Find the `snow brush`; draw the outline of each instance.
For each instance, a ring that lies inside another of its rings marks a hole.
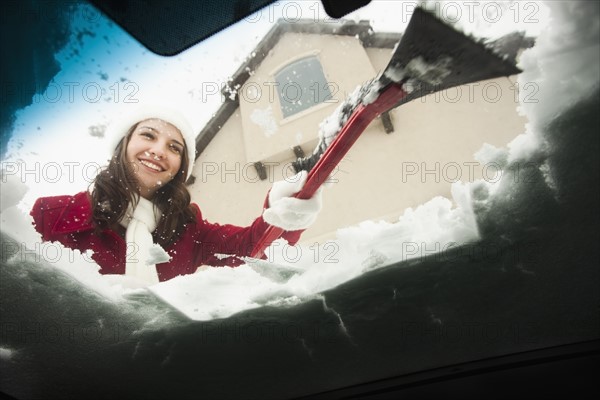
[[[327,118],[321,126],[319,142],[312,155],[297,160],[293,165],[296,172],[305,170],[309,172],[302,190],[295,195],[296,198],[309,199],[328,178],[335,168],[368,125],[381,114],[410,101],[441,90],[478,81],[517,74],[521,72],[512,61],[498,54],[481,43],[446,24],[431,13],[420,8],[416,8],[385,70],[374,79],[361,86],[345,100],[331,116]],[[251,257],[261,259],[266,248],[283,234],[284,230],[274,226],[269,226],[252,250]]]

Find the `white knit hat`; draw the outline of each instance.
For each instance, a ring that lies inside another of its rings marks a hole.
[[[188,120],[178,111],[166,106],[151,104],[145,104],[134,109],[121,110],[113,119],[107,129],[106,135],[110,151],[113,152],[116,147],[129,130],[139,122],[150,119],[159,119],[174,126],[180,131],[185,142],[186,149],[189,162],[187,168],[187,173],[186,180],[190,177],[193,169],[195,158],[195,147],[196,134]]]

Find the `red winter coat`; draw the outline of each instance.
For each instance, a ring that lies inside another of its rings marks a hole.
[[[92,258],[101,267],[100,274],[125,274],[126,243],[123,237],[113,230],[105,230],[99,235],[94,234],[94,224],[91,218],[92,212],[90,196],[88,192],[81,192],[73,196],[58,196],[38,198],[31,211],[36,230],[41,234],[44,241],[57,241],[70,248],[79,250],[83,252],[89,249],[93,250]],[[179,239],[164,250],[171,256],[170,262],[156,264],[159,280],[166,281],[179,275],[192,274],[200,265],[223,266],[238,266],[244,262],[236,257],[216,257],[220,254],[243,256],[249,256],[254,245],[268,226],[262,217],[257,218],[250,226],[245,228],[231,225],[222,225],[210,223],[202,219],[201,211],[196,204],[192,204],[196,211],[196,223],[189,223]],[[292,246],[299,240],[302,231],[285,232],[283,236]]]

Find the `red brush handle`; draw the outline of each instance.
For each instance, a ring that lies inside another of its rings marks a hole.
[[[375,101],[367,105],[360,104],[351,115],[336,137],[322,155],[318,161],[308,174],[307,179],[301,191],[297,193],[294,197],[302,199],[310,199],[331,174],[335,168],[370,123],[382,113],[394,107],[407,94],[399,84],[392,83],[381,92]],[[252,250],[251,257],[258,258],[262,257],[266,248],[284,233],[283,229],[273,226],[269,226]]]

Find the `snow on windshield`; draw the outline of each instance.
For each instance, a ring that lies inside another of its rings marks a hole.
[[[7,151],[3,158],[2,207],[2,230],[47,258],[56,251],[61,262],[50,263],[107,298],[117,302],[127,302],[126,296],[141,290],[130,286],[125,278],[102,276],[88,256],[66,250],[55,244],[41,244],[26,213],[37,197],[73,193],[87,188],[90,179],[105,162],[108,152],[103,131],[112,113],[129,104],[123,100],[159,97],[177,102],[183,108],[196,108],[201,102],[203,113],[195,113],[195,124],[200,126],[208,120],[222,100],[219,91],[206,92],[223,85],[277,19],[272,15],[253,16],[170,60],[155,56],[137,44],[117,27],[85,4],[74,15],[71,39],[56,56],[61,68],[47,88],[35,97],[30,105],[18,111]],[[235,269],[202,267],[197,273],[157,284],[150,289],[193,319],[204,320],[227,317],[237,312],[266,305],[287,307],[318,297],[319,293],[374,269],[402,261],[442,252],[479,239],[475,211],[498,196],[511,197],[511,186],[502,181],[495,183],[480,181],[473,183],[454,182],[451,189],[452,199],[436,197],[420,205],[407,209],[396,223],[368,220],[353,226],[340,227],[335,238],[316,247],[304,247],[294,250],[283,241],[276,241],[266,252],[269,261],[246,260],[246,264]],[[504,149],[484,144],[475,157],[482,161],[499,160],[505,165],[513,160],[526,160],[545,150],[540,130],[563,109],[583,98],[599,85],[597,23],[589,25],[592,32],[586,32],[578,2],[546,2],[528,2],[539,11],[524,24],[513,23],[515,12],[531,13],[533,9],[520,9],[515,2],[495,3],[484,10],[456,7],[457,2],[426,2],[428,6],[467,33],[483,38],[492,38],[526,28],[537,40],[535,46],[521,54],[519,65],[523,72],[518,78],[521,85],[536,84],[539,102],[520,101],[519,112],[529,120],[527,128]],[[401,31],[408,21],[406,9],[390,13],[391,3],[374,1],[371,5],[348,16],[352,20],[368,19],[376,31]],[[54,168],[65,170],[64,164],[56,164],[60,159],[86,166],[57,184],[51,179],[34,180],[35,169]],[[269,109],[253,116],[254,123],[271,126],[266,119]],[[29,177],[18,169],[25,165],[32,171]],[[332,249],[337,249],[334,262],[330,262]],[[399,2],[392,7],[405,7],[407,2]],[[420,243],[419,250],[405,244]],[[551,187],[551,172],[545,171]],[[569,53],[568,62],[564,62],[564,53]]]

